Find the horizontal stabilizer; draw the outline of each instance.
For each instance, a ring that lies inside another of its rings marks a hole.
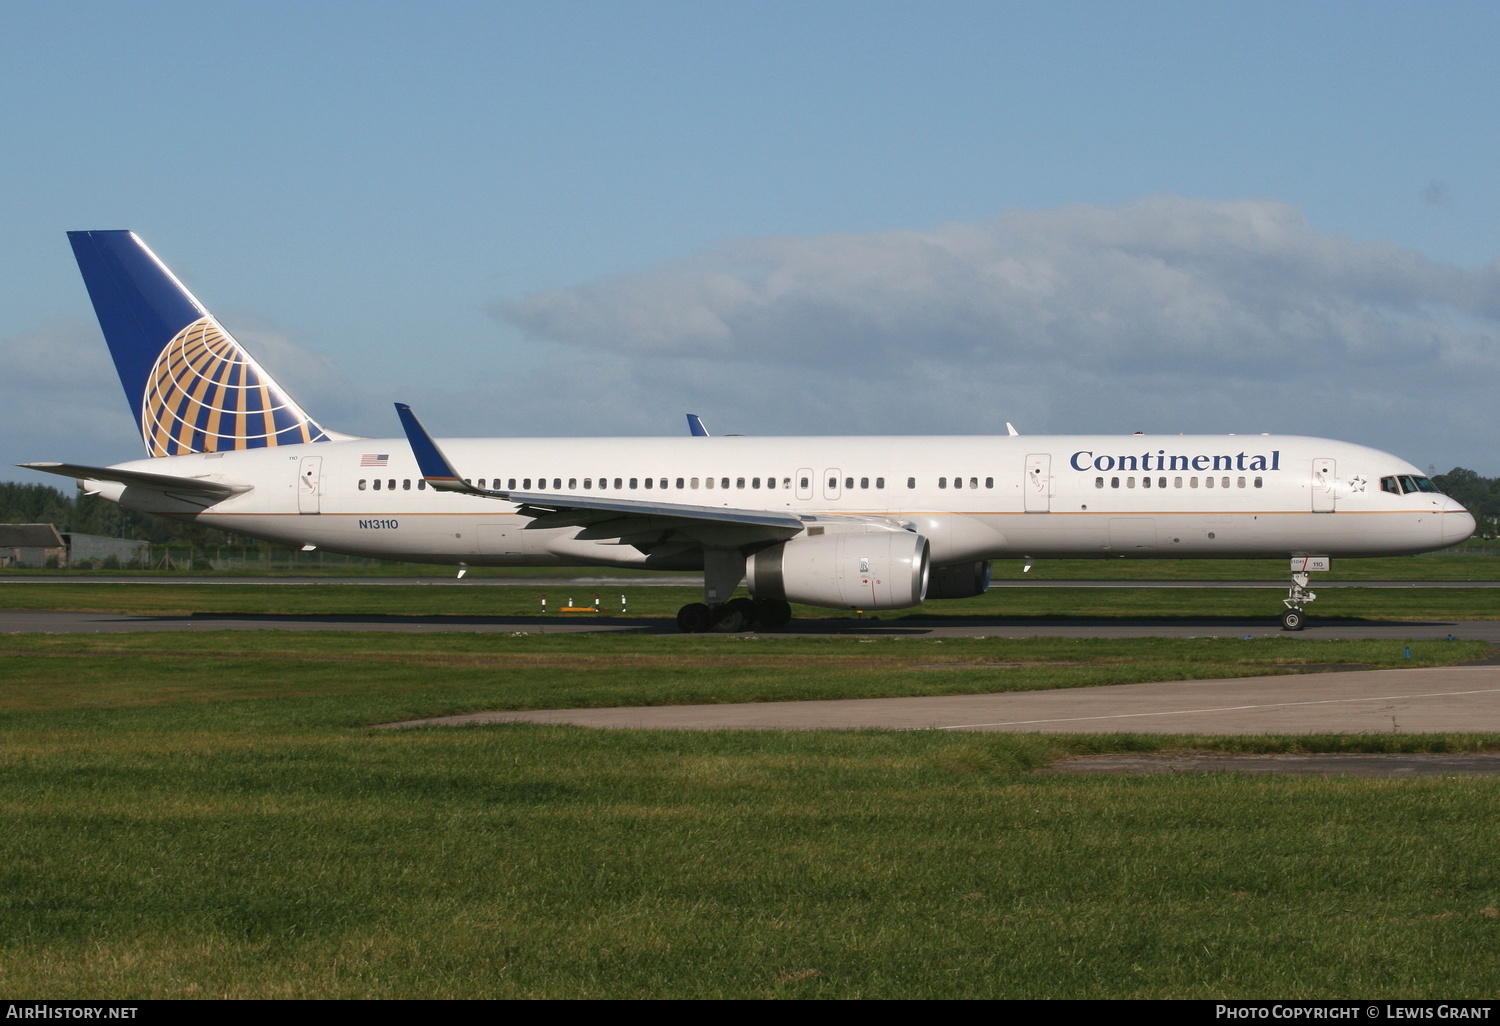
[[[26,468],[82,480],[106,481],[171,493],[199,495],[217,500],[250,491],[253,485],[200,478],[193,478],[112,468],[53,462],[31,462],[17,465]]]

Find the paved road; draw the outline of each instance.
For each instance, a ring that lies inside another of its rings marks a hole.
[[[18,576],[0,576],[0,584],[31,585],[70,584],[184,586],[354,586],[514,587],[607,592],[612,588],[663,587],[696,587],[702,585],[701,575],[657,575],[638,577],[438,577],[140,577]],[[1290,580],[1074,580],[1008,579],[991,581],[990,588],[1133,589],[1261,589],[1286,591]],[[1393,581],[1323,580],[1314,575],[1313,588],[1430,589],[1500,589],[1500,580],[1446,581]]]
[[[1500,666],[1481,666],[1385,670],[1126,685],[999,694],[877,699],[480,713],[386,725],[391,727],[442,726],[508,722],[558,723],[603,728],[712,730],[735,729],[878,729],[1079,733],[1321,734],[1328,733],[1500,732]]]
[[[847,618],[796,621],[777,635],[860,637],[1072,637],[1095,638],[1148,637],[1253,637],[1280,636],[1308,638],[1445,639],[1484,640],[1500,646],[1500,620],[1446,620],[1408,621],[1313,618],[1305,631],[1287,635],[1271,617],[1133,618],[953,617],[941,619],[866,620]],[[514,633],[630,632],[684,638],[671,620],[614,616],[573,618],[560,614],[545,617],[405,616],[314,614],[253,614],[133,615],[93,612],[0,610],[0,633],[94,633],[241,630]]]

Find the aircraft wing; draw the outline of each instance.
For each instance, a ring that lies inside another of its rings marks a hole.
[[[82,480],[106,481],[175,494],[209,498],[216,501],[251,490],[252,485],[205,478],[185,477],[105,467],[100,467],[54,462],[19,463],[18,466]]]
[[[643,520],[658,526],[706,524],[764,529],[766,538],[789,538],[802,532],[805,520],[793,513],[759,509],[741,509],[579,495],[483,489],[472,486],[461,477],[406,404],[395,406],[422,474],[432,488],[515,503],[521,515],[535,518],[534,527],[585,526],[597,537],[616,533],[603,525],[615,521],[619,536],[641,530]]]

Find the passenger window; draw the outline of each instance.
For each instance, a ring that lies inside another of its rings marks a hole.
[[[532,486],[532,479],[527,478],[523,482],[523,489],[529,491]]]
[[[776,487],[776,479],[773,477],[766,477],[766,486],[768,490],[775,489]]]
[[[941,489],[946,489],[947,485],[947,477],[940,477],[938,480],[938,487]]]
[[[675,485],[677,489],[683,489],[685,486],[685,480],[680,477],[676,479]]]
[[[1257,476],[1254,480],[1254,488],[1263,488],[1263,478]]]
[[[388,479],[388,490],[395,490],[396,486],[396,482],[395,479]]]
[[[962,489],[963,485],[963,479],[960,477],[955,477],[953,481],[953,487],[956,489]]]
[[[831,491],[837,490],[838,486],[837,478],[828,478],[828,489]]]
[[[1104,479],[1101,475],[1101,477],[1096,477],[1096,488],[1100,489],[1104,488]]]
[[[885,486],[885,479],[882,477],[877,477],[876,480],[875,487],[879,490],[883,490]]]
[[[1158,479],[1158,488],[1167,488],[1167,480],[1164,476]]]
[[[1199,483],[1198,478],[1194,476],[1189,479],[1189,487],[1195,489],[1199,487]]]
[[[1246,477],[1239,477],[1237,480],[1237,487],[1242,489],[1246,487]]]
[[[478,480],[477,487],[482,490],[486,488],[486,479],[482,478]],[[394,482],[392,482],[392,486],[394,487]]]
[[[971,477],[969,480],[969,487],[972,489],[978,489],[978,481],[977,477]]]
[[[994,485],[994,481],[993,477],[987,477],[985,480],[985,489],[993,489]]]
[[[1179,477],[1175,477],[1173,480],[1173,487],[1180,490],[1183,486],[1183,478]]]
[[[914,477],[909,477],[907,481],[907,485],[908,489],[915,489],[916,485],[916,481]]]
[[[1126,478],[1126,484],[1127,488],[1132,489],[1136,487],[1136,480],[1133,475]]]
[[[1120,487],[1120,477],[1111,477],[1111,488],[1116,489]]]
[[[727,477],[722,477],[720,480],[720,485],[722,489],[728,489],[730,486],[730,479]]]
[[[512,490],[516,488],[516,479],[508,479],[507,487]]]
[[[848,477],[845,481],[845,488],[853,490],[854,485],[854,478]]]
[[[696,477],[690,478],[690,484],[691,488],[695,490],[700,487],[700,479]]]
[[[715,479],[711,478],[706,478],[704,484],[706,489],[713,489],[715,486]]]
[[[380,479],[373,479],[373,490],[381,490],[381,483]]]
[[[572,491],[577,489],[577,478],[569,478],[568,481],[568,489]]]
[[[553,487],[554,491],[560,491],[562,487],[561,479],[553,479]]]
[[[1149,476],[1142,478],[1142,486],[1145,488],[1152,488],[1152,480]]]
[[[402,485],[403,490],[411,490],[411,479],[404,479]]]
[[[761,479],[758,477],[753,477],[751,484],[752,488],[758,490],[761,485]]]
[[[1207,488],[1213,488],[1215,479],[1211,477],[1206,477],[1204,480],[1204,486]]]
[[[638,478],[630,478],[629,481],[629,488],[633,490],[638,488]]]
[[[1226,476],[1222,479],[1221,483],[1223,488],[1230,488],[1230,478]]]
[[[736,478],[736,487],[739,489],[745,489],[746,479],[742,477]]]
[[[869,479],[866,477],[862,477],[860,480],[860,489],[869,489]]]
[[[592,486],[592,478],[585,478],[583,481],[584,490],[591,490]]]
[[[647,490],[653,488],[654,483],[653,479],[648,478],[644,480],[644,486]]]
[[[366,490],[367,483],[366,479],[360,479],[358,482],[358,490]]]
[[[417,486],[418,490],[424,490],[427,488],[425,479],[418,479]]]

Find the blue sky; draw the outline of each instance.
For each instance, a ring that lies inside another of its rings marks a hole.
[[[69,3],[0,5],[0,172],[8,244],[0,254],[0,356],[14,369],[0,385],[0,458],[89,461],[133,459],[140,452],[63,236],[68,228],[134,228],[316,416],[341,430],[392,434],[391,399],[411,401],[439,434],[675,434],[691,408],[719,432],[784,433],[1022,431],[1286,431],[1361,440],[1442,470],[1456,464],[1497,475],[1495,394],[1500,394],[1500,72],[1500,8],[1492,3]]]

